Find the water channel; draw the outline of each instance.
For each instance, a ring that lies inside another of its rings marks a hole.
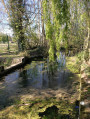
[[[30,119],[74,119],[78,119],[79,113],[79,105],[77,99],[78,101],[79,95],[79,90],[78,92],[79,86],[79,77],[75,74],[68,70],[68,69],[66,66],[66,60],[65,53],[60,53],[60,55],[56,60],[55,62],[51,63],[50,64],[48,59],[44,59],[40,61],[32,61],[32,63],[28,64],[22,68],[11,73],[4,77],[0,80],[0,109],[1,111],[6,108],[12,105],[19,105],[21,104],[22,106],[29,105],[30,110]],[[32,104],[33,102],[33,106],[30,106],[31,103]],[[38,104],[39,101],[39,106]],[[35,112],[34,114],[32,113]]]

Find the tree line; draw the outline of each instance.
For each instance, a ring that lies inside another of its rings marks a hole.
[[[0,43],[7,43],[8,41],[9,39],[9,41],[13,39],[9,36],[6,35],[8,34],[0,33]],[[8,37],[8,38],[7,39],[7,37]]]
[[[55,55],[58,55],[59,50],[60,52],[60,47],[64,47],[68,53],[68,49],[73,49],[73,51],[78,52],[84,49],[84,50],[88,49],[89,39],[89,0],[8,0],[8,2],[5,2],[5,0],[2,0],[2,4],[3,3],[5,7],[9,17],[10,25],[12,28],[14,33],[14,37],[16,40],[18,45],[18,49],[19,51],[23,51],[26,50],[28,44],[32,44],[36,45],[47,46],[49,47],[49,55],[51,58],[51,60],[54,59]]]

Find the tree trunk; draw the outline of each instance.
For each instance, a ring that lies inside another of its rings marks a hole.
[[[42,1],[40,1],[41,7],[41,18],[42,30],[42,45],[46,45],[45,38],[46,40],[45,32],[44,24],[44,20],[43,16],[44,18],[43,13]]]

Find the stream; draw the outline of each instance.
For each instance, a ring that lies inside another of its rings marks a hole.
[[[51,63],[50,64],[48,59],[44,59],[40,61],[33,61],[22,68],[13,72],[14,73],[9,74],[6,76],[2,77],[2,78],[0,81],[0,110],[4,109],[12,105],[23,104],[27,104],[27,105],[33,101],[35,102],[35,104],[32,108],[32,110],[30,113],[31,119],[37,119],[40,117],[43,119],[78,119],[79,113],[79,105],[78,101],[79,95],[79,91],[76,89],[79,89],[79,77],[75,74],[68,70],[68,69],[66,66],[66,58],[65,53],[60,53],[60,55],[56,60],[55,62]],[[34,110],[34,107],[36,110],[36,114],[33,115],[33,113],[31,114]],[[37,104],[37,102],[40,102],[40,105],[37,105]],[[44,111],[41,110],[41,108],[44,108]],[[36,104],[37,106],[35,108],[35,106]],[[52,111],[53,113],[53,114],[51,113]],[[37,111],[40,110],[39,112]],[[38,114],[38,118],[37,116]]]

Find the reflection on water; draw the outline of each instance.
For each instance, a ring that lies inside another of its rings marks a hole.
[[[0,95],[1,93],[0,97],[4,96],[4,94],[11,95],[15,93],[18,89],[19,88],[24,88],[22,87],[26,88],[27,87],[32,88],[43,89],[48,88],[57,89],[63,84],[66,79],[67,75],[68,75],[65,70],[65,64],[66,60],[65,59],[65,55],[64,53],[60,53],[60,55],[56,60],[56,62],[51,63],[50,64],[48,59],[47,59],[44,61],[34,61],[30,64],[26,65],[23,69],[18,70],[4,77],[2,81],[0,83]],[[2,99],[1,97],[0,99]]]
[[[5,77],[4,82],[5,80],[5,85],[7,85],[6,88],[12,88],[13,86],[13,89],[10,90],[16,90],[15,88],[20,87],[18,86],[23,87],[28,87],[26,86],[37,88],[57,88],[55,87],[59,88],[62,84],[62,83],[65,79],[65,55],[61,53],[60,52],[60,56],[57,58],[57,62],[49,63],[48,58],[47,61],[41,61],[43,62],[33,61],[32,63],[25,66],[24,69],[21,69]]]
[[[18,71],[19,73],[18,80],[20,85],[25,86],[27,86],[37,88],[41,88],[39,89],[46,88],[54,88],[58,87],[57,88],[61,86],[62,83],[59,83],[65,80],[65,76],[64,78],[65,72],[65,55],[60,54],[60,56],[57,60],[57,62],[49,63],[48,58],[47,61],[37,62],[39,61],[34,61],[30,64],[29,64],[22,69]]]
[[[9,99],[13,96],[17,95],[17,93],[20,93],[21,95],[22,91],[20,92],[20,89],[31,89],[38,90],[39,94],[41,93],[45,95],[46,94],[45,90],[47,90],[48,96],[51,92],[51,94],[56,94],[57,97],[58,95],[59,97],[60,93],[59,89],[63,87],[64,90],[65,81],[66,82],[70,73],[67,69],[66,66],[66,62],[65,55],[64,53],[60,53],[59,57],[57,58],[55,62],[51,63],[50,64],[48,59],[46,59],[43,61],[33,61],[32,63],[28,64],[22,69],[20,69],[4,77],[3,78],[1,82],[0,80],[0,105],[3,106],[8,104],[9,103],[8,100]],[[54,89],[56,91],[57,89],[57,94],[55,91],[54,93]],[[42,91],[42,92],[39,91],[43,90]],[[9,100],[10,102],[12,101],[10,100]],[[30,91],[31,93],[31,90]],[[34,96],[35,98],[35,95]]]

